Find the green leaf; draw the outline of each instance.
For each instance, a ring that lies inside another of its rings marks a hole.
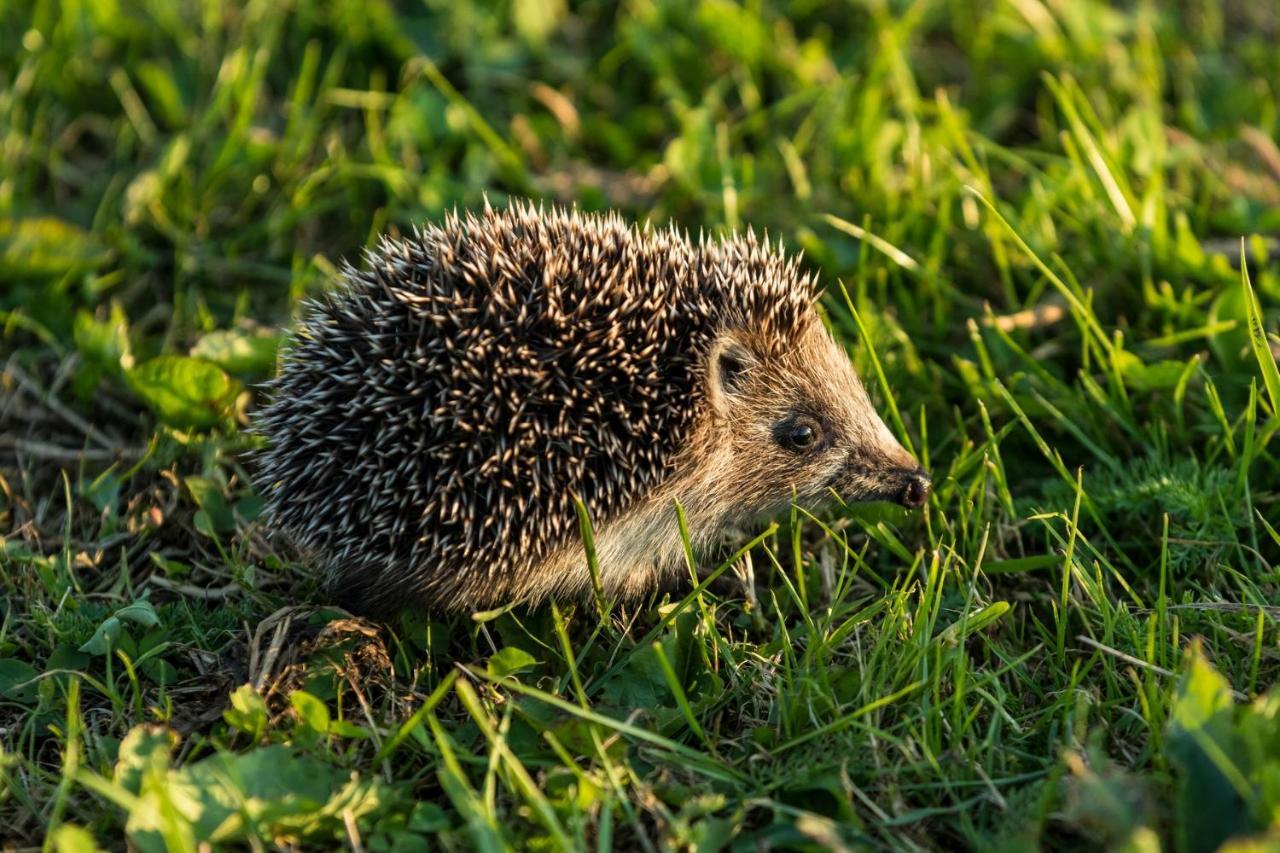
[[[51,833],[49,839],[53,850],[57,853],[96,853],[101,850],[92,835],[84,828],[71,824],[62,824]]]
[[[176,427],[206,428],[216,425],[227,415],[241,386],[217,365],[198,359],[175,355],[165,355],[150,360],[127,373],[128,385],[163,422]]]
[[[192,803],[190,814],[197,836],[221,844],[253,836],[268,837],[286,832],[304,836],[340,827],[347,811],[354,820],[377,811],[389,795],[376,780],[363,780],[346,769],[326,764],[316,759],[294,754],[284,747],[275,744],[243,754],[220,753],[171,774],[171,786]],[[253,803],[253,809],[243,808],[240,803]]]
[[[1180,686],[1171,717],[1172,724],[1185,731],[1201,730],[1224,722],[1222,715],[1230,712],[1233,706],[1229,683],[1208,662],[1199,652],[1192,652]]]
[[[1116,360],[1126,384],[1133,389],[1140,391],[1155,391],[1171,389],[1177,385],[1186,367],[1184,363],[1174,360],[1162,360],[1147,364],[1132,353],[1116,351]]]
[[[114,783],[134,794],[140,793],[143,776],[152,773],[162,772],[169,767],[171,754],[178,742],[177,733],[165,727],[150,725],[139,725],[130,730],[120,745],[113,776]]]
[[[169,729],[141,726],[131,730],[122,743],[114,775],[115,785],[134,795],[126,827],[130,842],[145,853],[170,849],[195,849],[196,840],[217,846],[226,845],[242,846],[246,840],[284,836],[301,838],[316,837],[316,847],[331,847],[335,832],[344,837],[344,814],[359,820],[379,813],[394,802],[394,793],[375,779],[363,779],[350,771],[276,745],[253,749],[245,753],[219,752],[181,768],[172,767],[170,757],[178,737]]]
[[[1261,308],[1250,281],[1243,244],[1240,265],[1242,295],[1244,300],[1250,343],[1260,368],[1271,405],[1272,414],[1280,417],[1280,372],[1270,346],[1263,323]]]
[[[267,727],[269,719],[269,711],[263,698],[252,685],[244,684],[231,694],[230,701],[232,706],[223,712],[224,720],[233,727],[251,736],[254,741],[260,740]]]
[[[241,499],[234,504],[233,511],[235,516],[247,522],[252,521],[259,517],[265,508],[266,503],[265,496],[252,494]]]
[[[819,762],[818,766],[802,768],[780,787],[776,795],[779,801],[806,811],[824,816],[849,827],[861,827],[864,823],[853,807],[842,785],[839,773],[823,768]]]
[[[28,663],[10,658],[2,658],[0,662],[0,697],[22,704],[30,704],[35,701],[37,693],[36,679],[39,673]]]
[[[219,534],[234,532],[236,525],[234,514],[224,495],[221,485],[212,479],[200,476],[189,476],[184,481],[195,502],[204,515],[203,524],[201,519],[197,519],[197,528],[212,538]]]
[[[274,365],[280,341],[280,334],[265,330],[251,332],[240,330],[218,330],[204,335],[190,351],[190,355],[217,365],[230,373],[255,375],[269,372]]]
[[[0,217],[0,278],[50,278],[99,265],[106,259],[106,250],[94,236],[80,227],[54,217],[19,218]]]
[[[141,600],[122,608],[106,619],[100,624],[91,638],[79,647],[79,651],[97,655],[106,654],[118,645],[118,641],[124,629],[124,622],[130,622],[145,627],[153,627],[159,623],[158,617],[149,601]]]
[[[126,606],[116,612],[115,617],[146,627],[153,627],[159,624],[160,620],[149,600],[140,600]]]
[[[655,649],[649,644],[634,649],[631,653],[626,666],[602,684],[601,695],[605,701],[623,707],[642,707],[651,708],[671,702],[672,696]]]
[[[120,304],[113,300],[108,318],[103,321],[96,320],[89,312],[82,310],[77,312],[73,326],[73,338],[80,353],[90,362],[115,373],[131,368],[133,363],[127,318]]]
[[[1230,685],[1204,658],[1198,650],[1192,650],[1171,714],[1167,746],[1170,762],[1178,772],[1177,809],[1181,847],[1185,850],[1215,850],[1229,837],[1248,834],[1260,828],[1252,818],[1245,796],[1248,755],[1236,730]]]
[[[301,690],[297,690],[290,694],[290,703],[304,728],[314,735],[323,735],[328,733],[330,725],[330,713],[325,703],[313,695]]]
[[[183,562],[169,559],[164,557],[155,551],[151,551],[149,556],[153,563],[163,571],[168,578],[175,579],[180,579],[188,575],[193,570],[191,566]]]
[[[534,44],[542,44],[554,30],[565,16],[567,11],[565,0],[515,0],[513,8],[513,16],[516,29],[525,40]]]
[[[489,674],[496,678],[500,678],[526,670],[536,666],[538,662],[534,657],[524,650],[514,646],[506,646],[490,657],[487,666]]]
[[[418,833],[429,834],[437,833],[449,828],[451,822],[442,808],[438,804],[427,802],[420,802],[415,805],[408,822],[408,828]]]
[[[346,720],[331,720],[329,727],[329,732],[334,735],[345,738],[358,739],[362,739],[366,740],[371,738],[371,732],[366,728],[362,726],[354,724]]]
[[[79,647],[78,651],[96,655],[106,654],[115,643],[123,629],[123,625],[117,617],[112,616],[103,621],[95,631],[91,638]]]
[[[1210,305],[1206,317],[1208,324],[1224,324],[1234,322],[1234,327],[1220,331],[1209,337],[1208,344],[1220,366],[1229,371],[1238,371],[1246,369],[1245,354],[1250,347],[1250,337],[1248,329],[1248,307],[1245,300],[1243,287],[1224,287]]]
[[[46,671],[61,670],[83,670],[90,665],[92,658],[69,643],[61,643],[53,648],[44,664]]]
[[[79,647],[79,651],[95,655],[107,654],[111,648],[117,645],[117,641],[124,627],[121,621],[116,616],[111,616],[102,622],[95,631],[91,638]]]

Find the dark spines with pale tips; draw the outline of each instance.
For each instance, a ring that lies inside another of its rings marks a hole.
[[[384,239],[360,269],[344,267],[345,286],[309,304],[256,423],[268,442],[258,461],[258,483],[267,495],[269,517],[327,563],[337,596],[365,611],[383,611],[414,602],[445,609],[520,598],[530,566],[578,536],[574,496],[580,496],[596,520],[612,518],[653,492],[667,477],[705,402],[700,365],[718,333],[745,327],[782,343],[811,310],[816,284],[789,258],[753,236],[693,242],[675,229],[633,228],[616,215],[594,215],[518,203],[504,209],[447,218],[403,240]]]

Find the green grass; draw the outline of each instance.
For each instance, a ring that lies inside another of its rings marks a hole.
[[[601,2],[423,3],[32,0],[0,5],[0,590],[0,838],[17,847],[191,849],[204,839],[249,847],[747,849],[1212,849],[1228,835],[1280,834],[1280,694],[1265,695],[1280,673],[1280,506],[1278,324],[1280,305],[1280,13],[1269,3],[920,0],[916,2]],[[601,620],[595,604],[443,620],[416,613],[379,628],[324,608],[314,571],[271,540],[246,477],[247,421],[289,318],[374,238],[483,199],[542,197],[710,230],[755,226],[802,250],[827,281],[826,311],[893,427],[932,469],[937,489],[923,514],[875,504],[778,518],[727,571],[743,585],[701,584]]]

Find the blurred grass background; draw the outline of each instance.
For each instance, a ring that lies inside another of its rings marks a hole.
[[[1280,11],[1273,3],[1028,0],[585,2],[25,0],[0,3],[0,441],[0,836],[14,847],[192,849],[202,840],[255,847],[745,849],[1214,849],[1230,836],[1277,844],[1280,638],[1277,343],[1280,308]],[[938,488],[923,516],[874,505],[778,519],[729,570],[746,577],[740,592],[683,591],[602,626],[590,607],[372,626],[319,606],[313,571],[264,535],[242,465],[247,417],[299,300],[332,284],[341,258],[486,195],[534,197],[715,231],[754,226],[803,251],[829,284],[824,306],[894,428],[927,460]]]

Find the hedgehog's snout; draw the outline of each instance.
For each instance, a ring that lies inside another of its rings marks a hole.
[[[927,472],[922,467],[918,467],[907,475],[906,481],[898,497],[898,502],[903,506],[909,509],[917,509],[925,504],[931,489],[931,480]]]
[[[894,502],[908,509],[917,509],[925,505],[932,488],[932,481],[928,473],[903,451],[901,456],[905,457],[905,463],[869,462],[863,457],[853,457],[828,485],[846,500],[863,501],[868,500]]]

